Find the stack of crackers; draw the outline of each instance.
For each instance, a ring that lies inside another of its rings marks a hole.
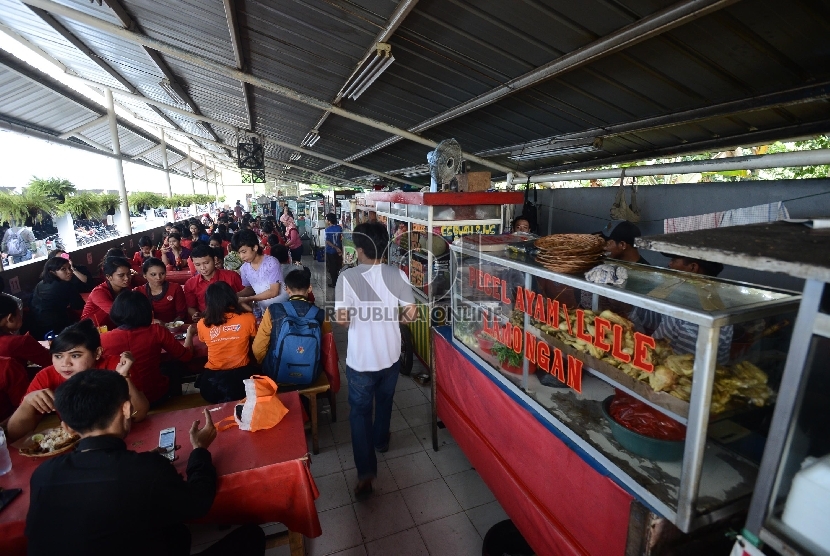
[[[557,234],[537,239],[534,244],[540,250],[535,259],[546,268],[552,271],[565,274],[576,274],[585,272],[600,263],[605,247],[605,242],[600,236],[589,234]]]

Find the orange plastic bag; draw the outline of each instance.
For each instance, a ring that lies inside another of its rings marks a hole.
[[[225,430],[236,425],[242,430],[253,432],[271,428],[280,422],[289,411],[282,403],[277,396],[277,384],[267,376],[254,375],[244,380],[246,395],[241,404],[235,406],[233,415],[221,420],[220,424],[226,421],[234,421],[217,427],[219,431]]]

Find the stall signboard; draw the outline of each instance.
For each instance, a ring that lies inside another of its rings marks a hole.
[[[635,331],[633,353],[628,353],[624,345],[625,330],[622,325],[598,316],[594,318],[594,334],[585,327],[585,310],[570,308],[565,304],[522,287],[516,287],[515,299],[511,300],[508,295],[508,283],[497,277],[469,266],[469,282],[470,286],[536,320],[554,328],[561,329],[560,322],[566,327],[568,335],[574,339],[591,345],[623,363],[627,363],[644,372],[651,373],[654,369],[649,350],[656,349],[656,341],[650,336]],[[497,317],[485,310],[483,314],[483,333],[515,352],[579,393],[581,392],[583,362],[569,353],[566,358],[561,350],[550,345],[544,340],[508,321],[502,324]]]
[[[476,234],[479,235],[499,235],[501,227],[499,224],[484,224],[480,225],[447,226],[433,227],[434,233],[440,235],[450,242],[459,237]]]

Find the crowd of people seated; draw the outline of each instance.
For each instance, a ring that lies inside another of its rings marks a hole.
[[[74,262],[66,251],[50,252],[26,308],[17,298],[0,293],[0,423],[10,444],[32,435],[45,416],[57,413],[62,423],[82,437],[76,452],[45,462],[33,475],[27,530],[30,555],[55,553],[53,528],[57,519],[61,530],[73,531],[73,553],[96,553],[108,546],[122,553],[189,554],[189,535],[182,522],[201,516],[210,508],[216,488],[216,476],[207,449],[217,432],[207,411],[204,426],[191,429],[192,451],[185,480],[158,454],[130,452],[123,441],[133,423],[143,420],[151,408],[160,407],[182,393],[183,373],[195,376],[199,394],[210,404],[245,398],[244,380],[258,373],[277,379],[279,335],[287,315],[303,318],[320,330],[329,331],[323,310],[314,309],[310,270],[301,265],[302,247],[292,215],[286,210],[280,220],[219,213],[219,217],[167,225],[159,241],[143,235],[134,254],[115,247],[107,251],[95,274]],[[263,554],[265,540],[260,528],[246,525],[232,532],[204,554]],[[149,524],[146,510],[153,505],[155,493],[166,492],[164,510],[130,550],[124,547],[126,530],[134,531],[134,516]],[[107,536],[87,535],[89,520],[107,524]],[[193,360],[196,338],[206,347],[206,361]],[[66,516],[67,503],[78,507]]]
[[[13,296],[0,295],[0,422],[12,442],[31,432],[43,416],[54,411],[54,390],[74,374],[91,369],[116,370],[127,378],[137,420],[150,408],[181,394],[183,364],[192,361],[195,337],[206,345],[207,361],[189,374],[198,374],[197,385],[204,399],[212,403],[242,399],[244,392],[243,380],[261,371],[260,366],[267,359],[274,329],[285,315],[281,303],[290,302],[301,316],[314,304],[309,271],[292,258],[285,241],[292,236],[293,222],[290,216],[279,221],[274,218],[255,219],[246,214],[237,221],[232,214],[220,213],[219,218],[168,224],[157,244],[147,235],[138,240],[138,250],[129,257],[122,248],[109,249],[100,264],[100,284],[86,268],[74,265],[69,254],[61,250],[50,254],[28,304],[30,324],[22,334],[24,310]],[[170,271],[188,274],[187,280],[168,281]],[[239,262],[226,265],[232,253]]]

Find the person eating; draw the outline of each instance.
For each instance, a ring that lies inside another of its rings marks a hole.
[[[217,253],[215,249],[204,245],[199,245],[191,252],[191,259],[196,270],[197,274],[191,278],[185,283],[184,290],[189,316],[196,323],[201,317],[205,309],[205,292],[211,284],[221,281],[229,284],[235,293],[243,290],[242,278],[236,272],[217,267],[216,262]]]
[[[233,236],[233,246],[243,263],[241,270],[241,275],[243,290],[238,292],[240,303],[247,304],[256,301],[260,310],[264,312],[269,305],[275,301],[281,290],[282,276],[278,262],[274,257],[263,254],[261,246],[255,233],[249,230],[242,230]]]
[[[162,247],[162,257],[166,264],[168,271],[174,271],[185,270],[188,268],[187,261],[190,255],[190,249],[183,246],[182,239],[182,235],[178,233],[171,233],[168,237],[168,247]]]
[[[193,337],[196,331],[194,326],[189,327],[183,344],[178,341],[166,327],[153,322],[152,304],[144,294],[134,291],[128,291],[115,298],[110,315],[117,327],[102,336],[101,343],[105,357],[126,351],[133,353],[135,360],[132,367],[132,377],[137,388],[145,394],[150,404],[156,405],[173,395],[180,395],[181,391],[179,364],[162,367],[162,358],[161,349],[165,350],[169,357],[180,362],[188,362],[192,357]]]
[[[162,323],[174,322],[179,320],[184,321],[188,314],[186,299],[181,287],[166,280],[166,266],[162,260],[151,256],[143,264],[142,269],[146,284],[133,289],[142,293],[151,301],[153,314],[155,320]]]
[[[9,442],[14,442],[33,431],[44,415],[55,411],[55,389],[76,374],[92,369],[101,369],[115,371],[128,380],[129,395],[134,411],[133,419],[138,422],[146,416],[149,405],[147,398],[130,380],[130,372],[133,362],[132,354],[127,351],[113,357],[104,357],[101,345],[101,337],[93,322],[87,319],[68,327],[52,341],[50,348],[52,364],[38,372],[28,387],[20,405],[9,419],[6,434]]]
[[[105,326],[109,329],[114,329],[115,325],[111,319],[109,314],[114,300],[121,292],[129,290],[131,275],[131,268],[130,261],[123,257],[108,257],[101,268],[106,280],[94,288],[90,294],[85,304],[80,319],[91,319],[98,327]]]
[[[137,273],[142,271],[142,268],[145,261],[152,257],[156,256],[153,250],[153,243],[149,236],[145,235],[138,240],[139,250],[135,252],[132,261],[133,270]]]
[[[0,357],[13,358],[25,368],[30,361],[41,367],[51,365],[51,356],[48,350],[29,334],[19,334],[22,323],[22,314],[15,300],[7,296],[0,296]]]
[[[605,251],[610,258],[630,262],[649,265],[650,263],[640,255],[639,251],[634,245],[635,238],[640,237],[641,233],[639,227],[632,223],[627,221],[623,221],[614,228],[608,236]]]

